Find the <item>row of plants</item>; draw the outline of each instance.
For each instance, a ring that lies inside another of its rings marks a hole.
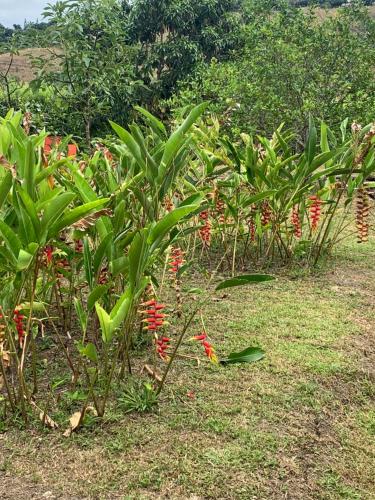
[[[319,133],[311,119],[305,149],[296,152],[294,135],[280,127],[271,138],[242,135],[236,143],[221,134],[217,118],[203,116],[206,103],[193,108],[184,120],[170,133],[162,122],[142,108],[136,108],[141,120],[125,129],[116,123],[110,123],[117,137],[98,142],[90,153],[79,154],[70,146],[71,137],[52,141],[45,131],[30,136],[30,117],[10,111],[0,124],[0,307],[0,354],[2,411],[5,420],[12,415],[27,423],[35,411],[46,426],[56,427],[67,419],[59,413],[64,403],[73,412],[67,434],[79,427],[90,412],[102,419],[108,407],[141,408],[155,404],[177,358],[188,364],[198,357],[198,347],[210,363],[224,366],[261,359],[265,353],[257,347],[243,347],[221,360],[204,322],[205,304],[215,290],[273,280],[272,275],[262,274],[259,267],[272,262],[289,262],[295,257],[312,266],[341,239],[351,221],[351,204],[356,198],[359,241],[366,241],[369,228],[368,182],[375,168],[375,127],[343,124],[339,138],[322,122]],[[129,380],[143,380],[147,373],[149,381],[138,390],[129,388]]]

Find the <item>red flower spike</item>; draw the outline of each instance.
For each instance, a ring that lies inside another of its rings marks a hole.
[[[318,196],[314,195],[310,197],[311,204],[310,207],[310,214],[311,228],[314,232],[317,228],[320,220],[321,212],[321,207],[322,201]]]
[[[183,253],[181,249],[179,248],[172,248],[170,263],[170,271],[173,273],[177,273],[182,265],[184,261],[183,257]]]
[[[165,351],[169,348],[170,339],[166,337],[162,337],[161,339],[156,339],[155,342],[157,349],[156,349],[161,359],[165,360],[167,359],[167,355]]]
[[[294,234],[297,238],[301,238],[302,234],[302,230],[301,223],[299,215],[299,211],[298,206],[294,206],[291,217],[291,222],[294,228]]]
[[[201,341],[206,339],[207,338],[207,334],[203,333],[204,334],[194,336],[192,339],[194,340]]]
[[[250,217],[248,221],[248,225],[249,229],[250,237],[251,242],[254,242],[256,237],[256,226],[253,217]]]
[[[204,246],[209,247],[211,242],[211,223],[209,219],[209,211],[207,210],[203,210],[199,215],[199,219],[204,222],[204,226],[199,229],[199,234],[200,238],[204,245]]]
[[[153,299],[142,304],[149,308],[143,311],[140,311],[141,314],[145,314],[147,317],[141,321],[144,323],[146,323],[145,330],[153,331],[157,331],[157,330],[162,327],[167,323],[163,320],[167,315],[161,312],[166,306],[163,304],[158,304],[156,300]]]
[[[43,251],[44,256],[46,264],[49,265],[50,265],[53,259],[53,247],[51,246],[46,246]]]
[[[20,306],[17,306],[14,310],[14,315],[13,317],[18,335],[18,339],[20,347],[22,348],[23,346],[26,333],[24,329],[23,321],[25,316],[21,314]]]

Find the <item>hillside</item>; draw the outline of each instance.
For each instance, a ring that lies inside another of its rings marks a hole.
[[[10,74],[23,82],[29,82],[35,77],[35,70],[32,65],[31,58],[43,57],[44,58],[49,59],[52,65],[54,60],[56,61],[56,57],[50,49],[38,48],[34,48],[30,49],[24,49],[20,51],[18,55],[14,55],[12,65],[10,70]],[[0,73],[4,74],[7,70],[9,66],[11,58],[9,52],[4,54],[0,54]]]

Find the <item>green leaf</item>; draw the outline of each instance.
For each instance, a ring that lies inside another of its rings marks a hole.
[[[128,257],[129,259],[129,282],[132,288],[136,289],[140,279],[144,271],[144,267],[146,251],[148,246],[146,241],[147,235],[146,231],[142,231],[137,233],[134,238],[129,249]]]
[[[86,216],[91,212],[96,209],[108,203],[109,198],[103,198],[85,204],[75,208],[70,211],[54,224],[50,229],[49,234],[49,238],[57,234],[62,230],[70,226],[76,222],[80,220]]]
[[[96,286],[88,296],[87,303],[87,307],[90,312],[93,308],[94,308],[95,304],[109,289],[111,285],[109,284],[105,284],[107,285],[100,285]]]
[[[30,265],[34,257],[33,255],[21,249],[18,257],[16,269],[19,271],[26,270]]]
[[[113,236],[113,232],[109,232],[101,242],[96,251],[93,258],[93,266],[94,272],[96,275],[99,271],[103,261],[106,252],[109,245],[112,241]]]
[[[0,210],[12,186],[12,175],[10,171],[7,171],[4,176],[1,182],[0,187]]]
[[[96,303],[95,306],[101,329],[102,335],[102,339],[104,343],[108,343],[112,340],[113,334],[113,328],[111,319],[107,312],[99,305],[101,304]]]
[[[249,347],[244,350],[238,353],[233,353],[229,354],[228,358],[219,361],[221,364],[225,365],[239,363],[250,363],[258,361],[264,358],[265,353],[262,349],[255,347]]]
[[[147,172],[147,166],[142,156],[141,150],[137,142],[129,132],[125,129],[119,125],[111,121],[110,122],[111,126],[120,138],[125,144],[129,150],[136,161],[143,171]]]
[[[115,306],[111,312],[110,318],[111,320],[113,329],[119,328],[121,324],[127,316],[131,307],[133,295],[131,290],[129,287],[122,295],[118,300]]]
[[[79,347],[79,351],[81,355],[86,357],[91,361],[95,363],[99,362],[98,361],[98,356],[96,348],[94,344],[92,343],[88,343],[85,347],[81,346]]]
[[[308,163],[311,164],[314,158],[316,150],[317,136],[317,131],[315,126],[312,117],[310,117],[309,122],[309,130],[307,142],[305,151],[307,160]]]
[[[247,198],[242,205],[243,208],[247,207],[252,204],[270,197],[277,192],[275,191],[277,190],[267,190]]]
[[[159,134],[161,133],[162,136],[166,136],[166,129],[163,123],[145,109],[139,106],[135,106],[134,109],[136,110],[144,116],[147,120],[147,122],[156,133]]]
[[[17,235],[4,221],[0,220],[0,232],[6,244],[8,249],[13,255],[16,260],[22,247],[21,241],[19,239]]]
[[[153,243],[161,241],[167,232],[173,227],[184,217],[188,215],[198,209],[200,205],[193,204],[195,205],[188,205],[179,207],[169,213],[154,226],[151,231],[148,239],[148,243],[152,245]]]
[[[93,283],[92,259],[92,258],[88,237],[84,237],[84,266],[86,279],[88,283],[90,290],[92,289]]]
[[[186,133],[202,114],[207,107],[208,103],[203,103],[193,108],[185,120],[176,131],[172,134],[168,140],[165,145],[163,156],[161,162],[158,178],[158,180],[163,180],[166,170],[172,162],[178,152],[184,141],[184,136]]]
[[[88,319],[87,314],[83,309],[81,301],[76,297],[74,299],[74,304],[75,308],[80,324],[82,332],[85,334],[87,329],[87,323]]]
[[[258,283],[262,282],[271,281],[275,279],[272,275],[265,275],[255,274],[253,275],[244,275],[231,278],[222,282],[217,286],[215,290],[220,290],[232,287],[246,285],[252,283]]]
[[[69,192],[61,193],[60,195],[57,190],[57,196],[52,199],[46,206],[41,222],[43,231],[47,231],[59,218],[67,207],[73,201],[76,196],[74,193]]]

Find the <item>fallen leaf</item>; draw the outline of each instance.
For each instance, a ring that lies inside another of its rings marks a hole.
[[[70,425],[69,426],[65,431],[63,435],[65,437],[70,437],[71,434],[80,427],[87,412],[88,413],[96,413],[95,409],[93,407],[89,406],[88,407],[84,407],[81,411],[76,412],[70,417],[69,421]]]
[[[48,427],[52,429],[56,429],[59,427],[57,423],[47,414],[45,412],[41,411],[39,415],[39,417],[42,423]]]

